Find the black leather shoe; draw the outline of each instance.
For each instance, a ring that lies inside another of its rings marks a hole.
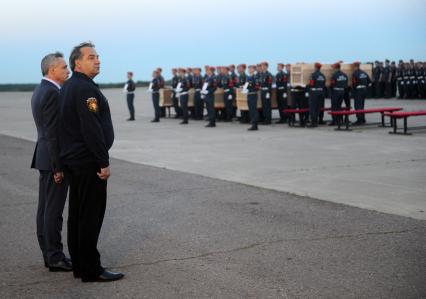
[[[282,119],[279,120],[274,123],[277,124],[282,124],[286,123],[286,121]]]
[[[216,125],[214,123],[210,123],[205,126],[205,127],[209,128],[210,127],[216,127]]]
[[[250,126],[252,127],[248,128],[248,131],[254,131],[258,130],[258,127],[256,126]]]
[[[47,262],[45,260],[44,262],[44,266],[47,268],[49,268],[49,266]]]
[[[188,124],[188,121],[187,121],[183,120],[185,121],[180,122],[181,125]]]
[[[134,118],[131,118],[127,119],[127,121],[134,121],[136,119]]]
[[[52,272],[67,272],[72,271],[72,263],[70,259],[64,258],[64,259],[58,262],[53,264],[49,264],[49,271]]]
[[[309,128],[315,128],[319,126],[315,124],[314,124],[310,124],[306,126]]]
[[[160,120],[158,119],[154,119],[150,122],[155,123],[160,122]]]
[[[92,279],[82,278],[82,282],[110,282],[122,279],[124,276],[125,275],[121,273],[111,272],[113,271],[104,270],[104,272],[98,277],[94,279]]]

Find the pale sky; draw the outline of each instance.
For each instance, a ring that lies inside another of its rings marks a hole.
[[[0,83],[36,83],[41,79],[40,60],[45,54],[56,51],[64,52],[67,61],[71,48],[80,42],[90,40],[95,44],[101,60],[101,73],[95,80],[103,83],[124,81],[126,71],[133,70],[136,80],[148,80],[153,69],[159,66],[163,68],[165,77],[169,79],[169,68],[183,66],[223,65],[269,61],[274,72],[276,62],[334,62],[338,60],[349,62],[356,60],[366,61],[390,59],[394,60],[405,59],[426,60],[426,0],[297,0],[221,0],[207,1],[185,0],[158,0],[154,1],[140,0],[103,1],[65,0],[14,0],[3,2],[0,14]]]

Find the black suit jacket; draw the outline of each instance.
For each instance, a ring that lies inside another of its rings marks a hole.
[[[57,123],[59,108],[59,89],[52,83],[43,79],[34,91],[31,101],[32,112],[37,130],[38,137],[32,161],[31,168],[35,168],[41,170],[50,170],[56,172],[62,169],[59,159],[59,153],[57,133]]]

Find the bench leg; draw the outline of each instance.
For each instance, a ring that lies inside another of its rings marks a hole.
[[[385,119],[384,114],[385,113],[381,112],[381,121],[382,127],[383,127],[387,126],[385,124]]]
[[[397,132],[397,119],[392,117],[390,118],[393,119],[393,131],[395,135]]]
[[[407,134],[407,117],[404,117],[404,134]]]

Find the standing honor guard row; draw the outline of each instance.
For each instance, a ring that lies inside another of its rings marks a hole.
[[[343,70],[341,61],[327,67],[326,74],[322,73],[322,63],[316,63],[310,77],[309,83],[304,85],[292,84],[291,65],[277,64],[277,72],[274,77],[269,71],[269,64],[265,62],[250,66],[247,74],[245,64],[213,67],[205,65],[204,69],[205,73],[201,75],[201,68],[173,68],[171,82],[171,99],[175,112],[175,118],[182,118],[181,124],[187,124],[189,119],[198,120],[204,119],[204,110],[206,108],[209,122],[208,127],[214,127],[217,119],[227,122],[232,122],[236,115],[239,94],[245,94],[246,109],[240,109],[239,121],[243,123],[252,123],[250,129],[258,129],[258,124],[269,125],[272,121],[272,109],[278,109],[279,113],[278,123],[287,123],[289,116],[283,110],[290,108],[296,108],[306,112],[299,113],[301,126],[316,127],[324,123],[324,105],[326,96],[331,98],[331,111],[340,111],[344,102],[346,110],[351,108],[350,98],[355,99],[352,108],[360,110],[364,107],[365,101],[371,91],[375,97],[393,98],[397,95],[401,98],[422,98],[426,97],[425,70],[424,63],[411,61],[407,63],[400,61],[397,67],[392,61],[387,60],[383,63],[377,61],[372,68],[372,76],[360,68],[361,62],[353,62],[349,72],[346,64]],[[152,94],[152,98],[155,115],[153,121],[157,123],[162,115],[159,103],[160,91],[166,85],[161,75],[161,70],[157,69],[153,74],[153,78],[149,90]],[[365,124],[365,115],[357,115],[357,124]],[[258,96],[255,115],[253,106],[254,93]],[[337,125],[337,117],[335,115],[329,125]],[[209,91],[205,91],[206,83]],[[216,92],[220,92],[220,98]],[[245,85],[250,80],[249,85]]]

